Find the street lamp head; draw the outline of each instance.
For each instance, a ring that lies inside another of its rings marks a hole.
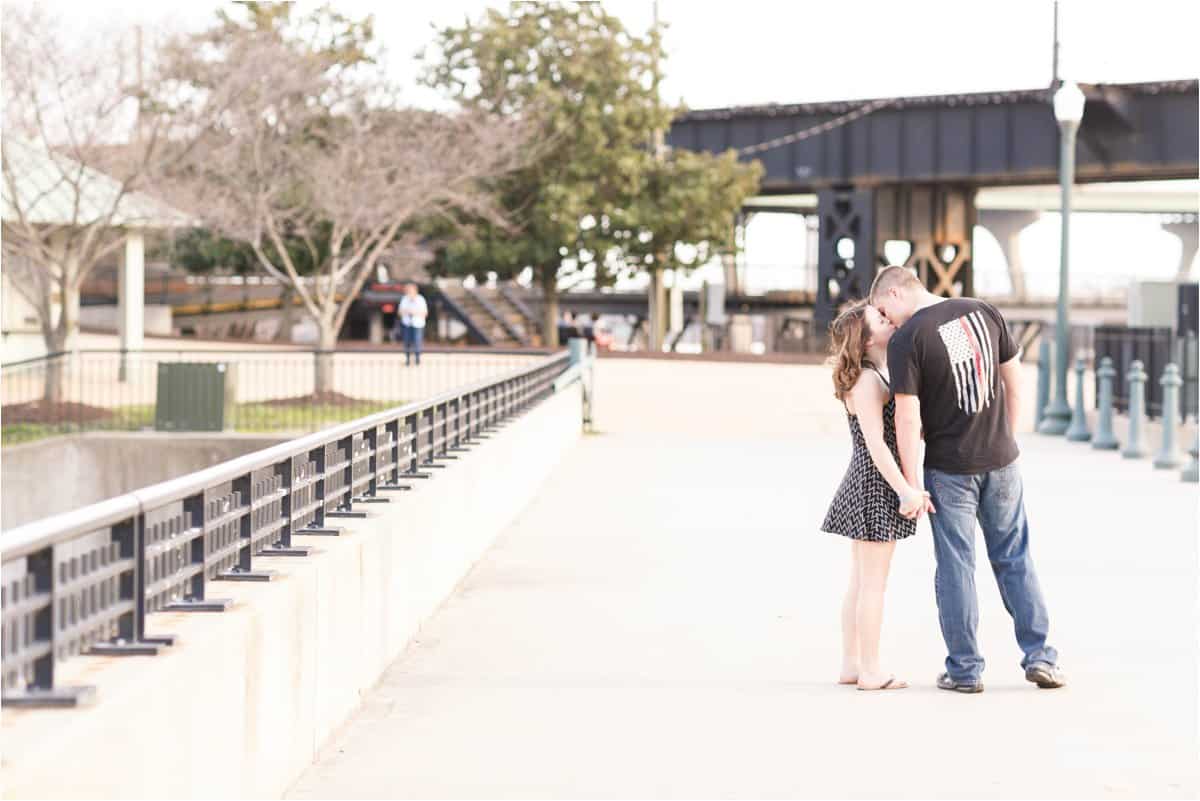
[[[1075,82],[1066,81],[1055,93],[1053,99],[1054,116],[1059,123],[1073,123],[1078,124],[1081,120],[1084,112],[1085,96]]]

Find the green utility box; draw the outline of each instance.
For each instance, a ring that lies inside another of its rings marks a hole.
[[[221,363],[176,363],[158,363],[155,429],[161,431],[222,431],[226,426],[228,401],[232,387],[228,365]]]

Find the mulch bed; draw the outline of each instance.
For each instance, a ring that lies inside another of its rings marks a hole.
[[[89,423],[110,420],[114,415],[113,410],[74,402],[54,402],[50,403],[39,400],[25,403],[5,405],[0,409],[0,419],[5,425],[20,424],[54,424],[66,422],[77,423]]]

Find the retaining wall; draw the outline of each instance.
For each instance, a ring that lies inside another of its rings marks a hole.
[[[255,564],[278,572],[268,583],[215,583],[212,595],[234,600],[224,613],[159,613],[147,618],[149,634],[175,634],[179,641],[155,657],[77,657],[60,663],[57,683],[96,685],[96,704],[75,710],[4,710],[0,767],[4,798],[279,798],[404,648],[492,542],[536,495],[548,475],[581,434],[581,388],[577,383],[548,398],[423,481],[387,504],[367,505],[371,518],[346,520],[343,537],[296,537],[318,550],[306,557],[258,559]]]
[[[282,442],[286,437],[264,435],[115,432],[65,436],[19,445],[5,446],[0,457],[0,529],[7,530],[43,518],[70,511],[153,484],[172,479]]]

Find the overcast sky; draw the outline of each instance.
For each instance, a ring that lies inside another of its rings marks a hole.
[[[1029,88],[1048,85],[1051,76],[1052,2],[1046,0],[784,0],[659,0],[660,18],[668,24],[664,93],[669,100],[683,100],[692,108],[773,102],[791,102]],[[1064,0],[1061,4],[1062,71],[1081,82],[1108,82],[1195,78],[1200,72],[1196,34],[1200,27],[1200,3],[1193,0]],[[498,4],[469,0],[439,0],[435,3],[332,0],[337,9],[356,16],[374,15],[379,37],[389,50],[389,72],[411,91],[412,102],[430,103],[428,91],[415,87],[412,55],[431,40],[431,24],[453,24]],[[217,2],[163,3],[159,0],[94,0],[88,3],[53,0],[42,2],[85,31],[137,23],[197,28],[210,24]],[[608,0],[603,4],[634,31],[646,31],[653,18],[653,0]]]
[[[692,108],[1047,87],[1051,79],[1053,18],[1052,0],[659,0],[660,19],[667,23],[664,94],[667,101],[683,100]],[[1061,72],[1080,82],[1127,82],[1195,78],[1200,74],[1196,37],[1200,27],[1200,3],[1195,0],[1063,0],[1060,4]],[[1080,214],[1072,249],[1072,268],[1108,282],[1136,271],[1147,276],[1171,277],[1179,260],[1180,240],[1162,231],[1154,217]],[[499,3],[464,0],[376,2],[333,0],[335,8],[355,16],[375,15],[377,35],[389,51],[387,68],[415,104],[437,104],[439,97],[415,84],[413,56],[433,39],[431,26],[455,24]],[[211,24],[217,2],[163,3],[159,0],[94,0],[86,5],[66,0],[40,0],[83,37],[139,23],[153,28],[197,29]],[[792,215],[760,215],[750,224],[746,261],[792,269],[804,258],[803,221]],[[1056,274],[1059,230],[1056,215],[1046,215],[1021,235],[1026,264],[1052,292]],[[976,268],[980,287],[1005,283],[1004,262],[994,238],[977,230]],[[653,0],[606,0],[605,5],[635,31],[647,31],[653,19]],[[765,268],[759,272],[768,281],[775,271]]]

